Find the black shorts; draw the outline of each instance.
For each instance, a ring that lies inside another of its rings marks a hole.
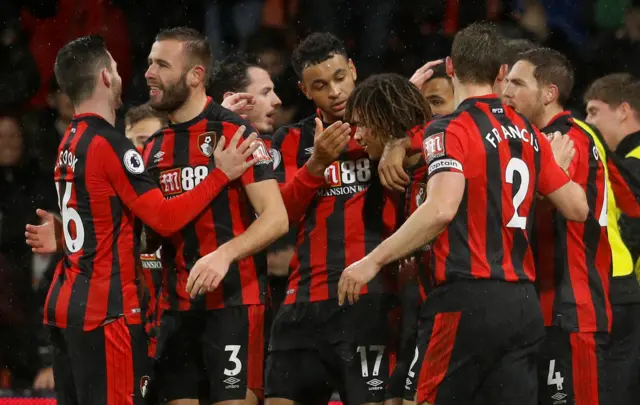
[[[167,311],[163,313],[157,350],[158,359],[156,372],[159,397],[165,401],[181,399],[202,399],[214,402],[245,399],[248,390],[252,390],[259,398],[263,398],[263,373],[265,348],[264,329],[265,305],[252,305],[235,307],[206,311]]]
[[[417,283],[413,282],[404,286],[401,295],[400,311],[398,324],[389,326],[391,331],[398,330],[398,339],[394,343],[395,351],[392,355],[391,363],[396,363],[392,370],[387,391],[387,399],[402,398],[412,401],[415,394],[415,386],[406,386],[406,379],[410,366],[416,356],[416,348],[417,332],[421,303],[419,287]]]
[[[418,355],[410,365],[406,381],[409,388],[415,386],[418,403],[426,402],[437,405],[502,404],[537,405],[537,379],[536,364],[539,347],[545,333],[542,315],[537,295],[533,285],[489,280],[457,281],[434,289],[425,302],[421,310],[417,343]]]
[[[53,364],[57,405],[99,405],[122,404],[144,405],[149,390],[150,378],[147,351],[147,339],[143,325],[128,325],[123,316],[105,325],[90,331],[69,328],[63,329],[51,327],[51,341],[53,348]]]
[[[384,401],[390,370],[388,355],[388,313],[392,303],[388,297],[380,295],[364,295],[357,304],[340,307],[336,300],[282,305],[274,320],[271,333],[270,348],[265,370],[265,397],[270,398],[283,398],[306,404],[326,402],[335,389],[339,392],[344,402],[353,405]]]
[[[553,326],[546,328],[547,332],[541,348],[538,365],[539,403],[543,405],[573,404],[578,405],[604,405],[603,396],[603,355],[608,339],[608,333],[578,332],[569,332],[557,327]]]
[[[612,304],[613,321],[609,344],[604,353],[605,380],[604,384],[606,391],[606,403],[616,405],[638,405],[640,396],[640,303],[631,303],[627,304]]]

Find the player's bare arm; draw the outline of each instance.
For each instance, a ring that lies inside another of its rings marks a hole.
[[[186,291],[193,297],[215,289],[225,276],[231,263],[257,253],[266,247],[288,231],[288,220],[286,210],[279,192],[278,186],[275,180],[267,180],[246,185],[247,195],[258,217],[245,232],[226,243],[213,252],[208,254],[197,261],[190,272],[186,287]]]
[[[465,185],[465,178],[462,173],[448,172],[442,172],[434,175],[427,183],[427,196],[426,200],[393,235],[385,240],[366,257],[348,267],[342,274],[338,287],[338,297],[340,305],[344,304],[345,296],[351,304],[358,301],[361,288],[375,276],[383,266],[402,258],[429,242],[442,232],[456,215],[464,193]]]

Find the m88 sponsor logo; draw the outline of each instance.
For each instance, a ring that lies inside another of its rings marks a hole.
[[[161,172],[159,178],[162,191],[165,196],[173,196],[191,190],[207,177],[206,176],[210,173],[208,167],[203,165],[193,167],[189,166],[181,168],[177,168],[166,170]]]
[[[318,190],[318,195],[323,196],[352,195],[365,190],[368,188],[372,175],[371,161],[367,158],[361,158],[353,160],[336,161],[324,171],[326,186]]]

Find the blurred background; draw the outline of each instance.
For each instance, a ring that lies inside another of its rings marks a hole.
[[[73,109],[68,98],[60,92],[53,76],[53,64],[57,52],[67,41],[96,32],[104,37],[123,78],[125,108],[146,102],[148,93],[144,77],[148,54],[156,33],[162,28],[184,25],[200,30],[208,37],[217,61],[233,50],[243,50],[258,55],[273,79],[288,121],[293,122],[313,112],[313,107],[299,92],[289,58],[295,45],[311,31],[330,31],[343,40],[357,67],[360,80],[373,73],[396,72],[409,76],[427,61],[447,56],[453,36],[457,30],[475,21],[490,20],[498,24],[508,37],[529,39],[562,52],[574,63],[577,77],[570,106],[579,116],[583,115],[582,92],[592,80],[605,74],[626,71],[640,76],[640,1],[619,0],[186,0],[161,2],[154,0],[0,0],[0,404],[9,403],[9,396],[45,396],[52,380],[46,335],[41,323],[41,311],[48,284],[46,276],[58,258],[32,254],[24,242],[24,224],[37,222],[35,208],[56,209],[57,205],[52,178],[52,171],[59,139],[73,116]]]

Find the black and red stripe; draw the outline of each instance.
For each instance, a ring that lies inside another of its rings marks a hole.
[[[248,184],[272,178],[271,164],[253,166],[239,179],[230,183],[195,219],[173,236],[163,246],[165,260],[164,283],[161,305],[162,309],[181,310],[216,309],[235,306],[264,304],[266,291],[266,258],[262,253],[232,263],[224,279],[217,289],[204,295],[191,299],[185,289],[189,271],[197,260],[245,231],[255,219],[255,214],[244,188]],[[145,158],[149,172],[156,178],[167,198],[183,193],[185,184],[194,186],[200,177],[196,173],[210,172],[215,168],[213,158],[201,151],[202,134],[211,132],[214,139],[212,146],[216,146],[223,135],[228,143],[240,125],[248,125],[233,116],[217,104],[210,102],[202,113],[190,121],[173,125],[154,135],[145,148]],[[167,189],[162,175],[169,172],[176,173],[176,189]],[[245,138],[252,132],[248,129],[244,134]]]
[[[72,326],[88,330],[94,330],[106,320],[124,315],[129,324],[141,324],[142,318],[135,268],[139,253],[136,232],[139,228],[130,210],[126,208],[104,176],[105,172],[122,163],[111,161],[115,149],[122,136],[103,119],[94,115],[76,116],[64,136],[59,149],[59,154],[70,152],[78,159],[74,167],[60,163],[56,165],[54,177],[57,184],[63,217],[71,219],[67,225],[72,240],[78,237],[78,228],[82,227],[84,237],[78,243],[83,243],[82,248],[75,252],[71,252],[65,242],[65,256],[57,268],[46,302],[44,323],[64,328]],[[141,195],[150,189],[148,184],[142,182],[132,185],[132,192]],[[71,187],[69,200],[65,204],[64,197]],[[71,210],[77,211],[77,217],[68,214]],[[82,224],[75,223],[76,217]]]
[[[291,263],[291,270],[285,303],[322,301],[337,298],[337,284],[344,269],[370,252],[394,231],[404,213],[400,197],[384,190],[379,181],[375,163],[371,162],[363,147],[353,139],[326,174],[327,181],[317,191],[299,222],[295,253]],[[292,182],[298,171],[302,169],[313,152],[316,114],[288,127],[282,128],[274,135],[271,146],[282,158],[275,171],[279,183]],[[364,288],[362,293],[387,293],[395,290],[394,282],[387,272],[382,272]]]
[[[607,228],[599,223],[598,216],[602,213],[606,214],[605,200],[607,191],[605,166],[608,156],[599,156],[594,139],[574,119],[569,112],[563,112],[552,119],[543,131],[548,134],[558,131],[570,137],[573,141],[577,152],[570,170],[573,181],[581,185],[586,193],[590,212],[587,220],[583,223],[568,221],[556,210],[549,206],[541,205],[536,222],[536,263],[538,271],[538,287],[546,326],[554,325],[573,332],[606,332],[610,330],[611,320],[611,311],[609,299],[609,289],[612,262],[611,251],[607,235]]]
[[[435,241],[433,247],[434,257],[433,268],[436,284],[465,279],[493,279],[514,282],[531,282],[535,280],[535,269],[530,244],[532,228],[531,217],[541,168],[540,145],[540,133],[525,119],[510,108],[502,105],[497,97],[489,96],[465,100],[454,114],[433,122],[425,131],[425,138],[442,133],[445,150],[453,148],[453,139],[461,139],[465,141],[464,171],[466,179],[466,187],[456,216]],[[520,167],[528,176],[528,184],[522,184],[524,176],[516,174],[511,182],[505,180],[506,169],[512,160],[523,162]],[[526,219],[524,227],[506,227],[508,222],[515,214]],[[514,200],[522,187],[526,187],[526,194],[516,208]]]

